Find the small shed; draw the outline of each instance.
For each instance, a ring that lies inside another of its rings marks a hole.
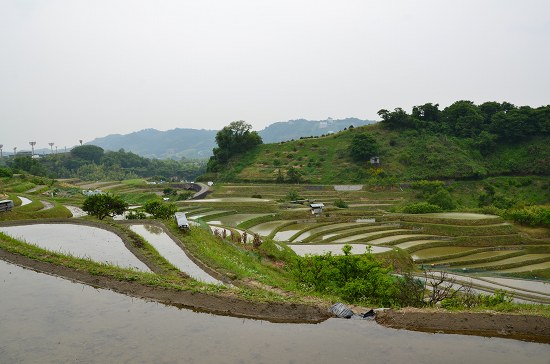
[[[375,166],[379,166],[380,164],[380,158],[378,156],[374,156],[370,158],[370,163]]]
[[[311,203],[310,205],[311,209],[311,213],[315,215],[319,215],[322,213],[324,206],[324,204],[322,203]]]
[[[176,212],[174,215],[178,228],[186,230],[189,229],[189,223],[184,212]]]
[[[1,200],[0,203],[0,212],[9,211],[14,207],[14,204],[12,200]]]

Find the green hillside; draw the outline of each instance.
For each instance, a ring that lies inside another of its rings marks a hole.
[[[372,125],[350,129],[324,137],[310,138],[281,143],[260,145],[253,150],[232,158],[222,171],[204,177],[225,181],[256,182],[275,182],[282,177],[287,182],[289,169],[299,172],[299,182],[318,184],[375,182],[378,183],[393,183],[399,181],[429,179],[477,179],[489,176],[504,175],[550,175],[550,136],[537,136],[514,143],[499,143],[488,153],[482,154],[472,138],[463,138],[439,133],[417,130],[390,129],[380,123]],[[368,160],[358,162],[353,159],[349,149],[354,136],[366,132],[373,136],[378,146],[378,154],[381,163],[379,167],[372,166]]]

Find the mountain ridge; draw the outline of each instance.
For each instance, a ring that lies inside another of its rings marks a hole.
[[[148,128],[126,134],[110,134],[104,137],[97,138],[85,144],[97,145],[107,150],[116,151],[122,149],[135,153],[144,157],[164,159],[178,159],[183,158],[198,159],[209,158],[212,154],[212,149],[216,146],[215,137],[218,130],[183,128],[176,128],[165,131],[161,131],[153,128]],[[259,131],[264,143],[272,143],[312,136],[318,136],[338,132],[352,125],[356,127],[372,124],[376,121],[354,118],[336,119],[329,118],[325,120],[315,120],[297,119],[281,122],[276,122]]]

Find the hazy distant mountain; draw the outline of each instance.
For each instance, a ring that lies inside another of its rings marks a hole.
[[[166,131],[161,131],[154,129],[146,129],[128,134],[113,134],[105,137],[97,138],[88,143],[99,146],[107,150],[112,150],[116,151],[122,148],[126,151],[130,151],[144,157],[164,159],[170,158],[174,159],[187,158],[209,158],[212,154],[212,150],[216,145],[215,140],[216,130],[190,129],[178,128]]]
[[[258,132],[265,143],[271,143],[283,141],[287,141],[293,139],[299,139],[300,137],[315,136],[319,136],[325,134],[330,134],[347,128],[351,125],[358,127],[374,123],[376,121],[363,120],[355,118],[337,119],[328,118],[327,120],[314,121],[302,119],[292,120],[284,122],[277,122],[270,125]]]
[[[203,130],[178,128],[166,131],[159,131],[155,129],[146,129],[128,134],[114,134],[95,139],[88,143],[99,146],[107,150],[115,150],[123,149],[145,157],[150,157],[163,159],[167,158],[178,159],[182,157],[189,158],[209,158],[212,154],[212,150],[216,145],[215,140],[216,130]],[[271,143],[295,139],[302,137],[323,135],[339,131],[352,125],[356,127],[373,123],[374,121],[363,120],[355,118],[336,120],[330,118],[326,120],[313,121],[302,119],[275,123],[258,132],[265,143]]]

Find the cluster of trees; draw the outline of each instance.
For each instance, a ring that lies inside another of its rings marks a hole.
[[[240,154],[249,150],[262,143],[262,139],[257,132],[251,131],[252,127],[251,125],[241,120],[232,122],[217,133],[216,138],[217,147],[213,149],[213,155],[208,162],[207,167],[207,172],[217,172],[232,156]]]
[[[73,148],[70,153],[51,155],[38,159],[33,159],[29,156],[23,156],[8,160],[8,167],[17,172],[23,171],[38,176],[46,176],[52,178],[71,178],[75,177],[85,180],[118,180],[141,177],[156,177],[163,179],[175,178],[193,180],[205,171],[206,165],[205,161],[183,159],[179,161],[151,159],[145,158],[131,152],[127,152],[122,149],[118,151],[105,151],[100,147],[92,145],[84,145]]]
[[[514,143],[538,135],[550,135],[550,105],[533,108],[526,106],[518,107],[508,102],[486,102],[476,106],[472,101],[460,100],[440,111],[438,104],[427,103],[423,105],[413,107],[411,115],[401,108],[390,111],[383,109],[378,112],[383,124],[390,128],[397,129],[411,129],[422,130],[465,138],[472,138],[481,152],[489,152],[495,147],[497,142]]]

